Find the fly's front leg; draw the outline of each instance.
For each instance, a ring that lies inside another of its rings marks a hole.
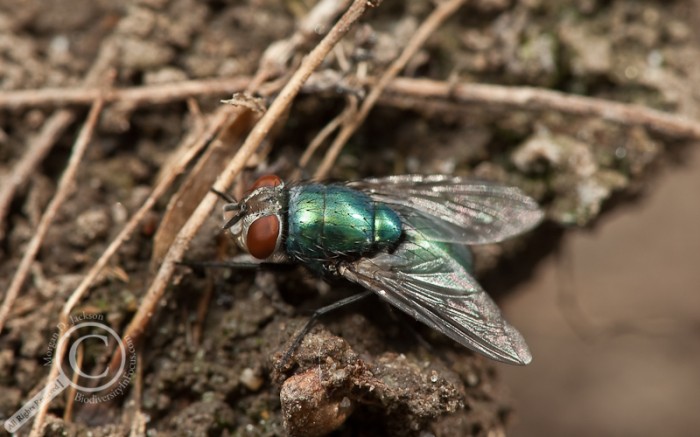
[[[177,264],[190,267],[213,268],[247,269],[256,269],[262,266],[271,265],[289,265],[293,263],[287,257],[283,256],[274,255],[270,258],[263,260],[258,259],[249,254],[239,254],[227,260],[221,261],[193,261],[183,260]]]

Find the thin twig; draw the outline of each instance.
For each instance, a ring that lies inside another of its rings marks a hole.
[[[12,305],[18,294],[25,279],[29,268],[39,250],[42,241],[57,211],[69,193],[74,181],[77,170],[91,138],[104,104],[103,100],[97,99],[94,103],[86,121],[77,138],[67,166],[59,182],[57,190],[40,221],[35,234],[29,244],[22,260],[8,291],[0,311],[0,333]],[[48,405],[50,390],[45,390],[39,410],[41,421],[37,418],[33,424],[38,425],[33,427],[30,435],[36,436],[40,434],[40,426],[46,413],[46,409]],[[54,361],[49,373],[54,375],[48,378],[47,386],[56,379],[60,365],[60,361]],[[61,338],[68,328],[67,317],[60,316],[64,323],[58,324]],[[65,342],[59,342],[59,349],[64,349],[63,354],[65,353]]]
[[[29,243],[22,259],[8,290],[0,310],[0,333],[2,331],[10,310],[26,278],[30,268],[41,246],[43,240],[58,210],[68,196],[73,186],[78,167],[86,150],[93,133],[104,102],[98,99],[94,104],[86,121],[75,143],[66,169],[60,179],[55,196],[52,199],[42,217],[32,238]]]
[[[143,348],[139,347],[136,350],[136,369],[133,384],[133,390],[131,393],[131,408],[134,412],[131,418],[130,436],[145,436],[145,424],[141,410],[143,394],[143,372],[142,349]],[[128,407],[124,413],[128,414]]]
[[[439,4],[420,26],[408,42],[402,53],[388,68],[370,92],[353,119],[341,129],[314,175],[314,179],[322,179],[327,175],[342,149],[352,135],[363,122],[390,81],[395,78],[430,36],[442,23],[462,6],[466,0],[449,0]]]
[[[77,386],[80,376],[79,372],[75,371],[72,376],[72,382],[66,392],[66,406],[64,410],[63,419],[66,423],[71,423],[72,419],[75,396],[77,390]],[[77,352],[75,365],[75,369],[81,369],[84,356],[84,344],[80,342]]]
[[[223,192],[231,185],[238,174],[277,121],[284,113],[300,90],[304,82],[337,42],[347,33],[351,26],[367,8],[368,4],[367,0],[355,0],[351,6],[327,34],[302,62],[298,69],[280,92],[267,111],[252,130],[239,150],[219,177],[213,188]],[[124,337],[139,338],[152,316],[174,272],[176,262],[181,260],[189,243],[211,212],[217,200],[215,195],[209,194],[202,201],[175,239],[139,308],[124,333]],[[121,358],[119,349],[117,349],[111,363],[119,362]]]
[[[571,115],[590,117],[599,117],[606,120],[624,125],[638,125],[667,136],[677,138],[700,138],[700,123],[694,120],[634,104],[628,104],[596,98],[573,95],[551,90],[531,87],[515,87],[468,83],[452,83],[423,79],[396,78],[386,87],[386,93],[430,99],[443,99],[463,104],[497,106],[532,111],[555,111]]]
[[[109,90],[102,90],[98,88],[86,89],[81,88],[69,89],[50,89],[9,91],[0,93],[0,108],[14,110],[30,107],[34,108],[38,107],[76,105],[88,105],[101,97],[106,103],[117,102],[137,106],[169,103],[176,100],[184,100],[191,97],[211,95],[223,95],[244,90],[250,82],[251,77],[237,77],[233,78],[224,78],[186,81],[174,83],[153,85]]]

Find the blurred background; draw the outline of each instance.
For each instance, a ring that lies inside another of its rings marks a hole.
[[[517,415],[510,431],[511,435],[699,435],[700,426],[700,150],[691,150],[681,168],[666,169],[648,189],[647,196],[635,205],[617,209],[590,231],[581,230],[567,235],[560,258],[550,257],[538,267],[533,279],[504,302],[506,316],[526,337],[534,356],[532,364],[526,368],[499,366],[515,400]],[[571,310],[572,295],[578,303],[579,312]]]

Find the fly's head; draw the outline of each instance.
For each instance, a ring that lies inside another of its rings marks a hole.
[[[284,183],[277,175],[267,175],[259,178],[253,185],[249,193],[239,202],[228,203],[224,207],[224,229],[228,229],[239,246],[257,259],[267,259],[280,249],[282,237],[282,215],[285,197],[284,190]]]

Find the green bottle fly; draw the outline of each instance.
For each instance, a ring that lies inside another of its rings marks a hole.
[[[494,183],[444,175],[401,175],[336,184],[302,183],[287,185],[277,176],[267,175],[258,179],[240,203],[224,195],[229,202],[224,206],[225,224],[241,248],[251,255],[240,260],[240,265],[271,264],[297,262],[323,275],[343,277],[377,294],[380,298],[463,345],[499,361],[521,365],[529,363],[532,357],[521,334],[504,319],[497,306],[474,278],[472,256],[469,245],[498,242],[531,229],[541,221],[543,214],[536,202],[518,189]],[[317,315],[363,297],[357,294],[319,311]],[[298,345],[310,327],[310,321],[292,345]]]

